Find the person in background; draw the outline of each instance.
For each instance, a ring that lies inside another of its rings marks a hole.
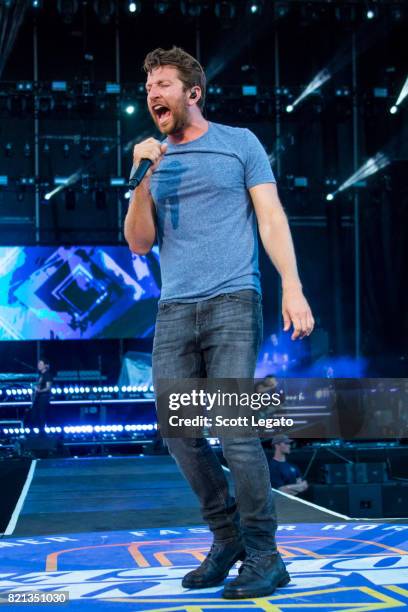
[[[274,448],[274,456],[269,462],[271,486],[278,490],[291,495],[297,495],[307,490],[308,486],[307,481],[302,479],[300,471],[298,467],[288,462],[287,457],[291,451],[291,440],[284,434],[277,434],[272,439],[272,444]]]
[[[35,392],[33,398],[31,413],[29,420],[31,425],[39,428],[42,434],[42,431],[46,422],[47,412],[50,403],[52,380],[50,369],[50,362],[46,359],[42,358],[38,361],[37,368],[39,372],[39,377],[35,388]]]

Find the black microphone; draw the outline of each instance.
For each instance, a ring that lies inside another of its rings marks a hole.
[[[137,167],[133,166],[131,172],[128,185],[129,190],[134,190],[141,182],[149,169],[153,164],[152,160],[144,158],[143,157]]]

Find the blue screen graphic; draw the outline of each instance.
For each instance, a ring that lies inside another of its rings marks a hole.
[[[140,338],[152,336],[160,291],[159,257],[157,247],[146,256],[133,255],[126,246],[75,246],[69,247],[19,246],[15,247],[0,247],[0,340],[54,340],[105,338]]]

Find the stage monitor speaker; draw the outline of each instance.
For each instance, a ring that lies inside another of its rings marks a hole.
[[[382,485],[383,499],[383,517],[408,518],[408,482],[390,482]]]
[[[334,464],[328,464],[324,465],[325,476],[325,480],[326,484],[334,485],[341,484],[349,484],[354,482],[354,473],[353,469],[354,465],[351,463],[338,463]]]
[[[380,518],[383,516],[382,501],[382,489],[381,484],[353,484],[348,486],[349,492],[349,513],[350,517],[373,518]]]
[[[386,462],[380,463],[355,463],[355,483],[382,483],[388,481]]]
[[[311,485],[309,488],[309,494],[307,498],[314,503],[323,507],[348,516],[349,510],[349,497],[348,493],[349,485],[334,485],[330,486],[320,484],[322,485]]]
[[[28,436],[24,442],[23,441],[21,445],[24,452],[31,452],[37,457],[45,458],[55,453],[61,444],[60,441],[53,436],[36,436]]]

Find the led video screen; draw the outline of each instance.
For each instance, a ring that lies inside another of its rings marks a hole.
[[[0,247],[0,340],[57,340],[103,338],[143,338],[152,336],[160,291],[159,257],[157,247],[145,257],[132,254],[126,246],[76,246],[68,247],[34,246],[18,247]]]

